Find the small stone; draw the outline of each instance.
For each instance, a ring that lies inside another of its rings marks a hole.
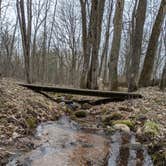
[[[144,115],[139,115],[137,118],[138,121],[143,122],[147,120],[147,117]]]
[[[12,137],[14,139],[18,138],[20,136],[17,132],[13,132]]]
[[[61,106],[65,106],[65,102],[60,102],[59,105]]]
[[[143,136],[142,135],[142,129],[140,128],[138,128],[136,132],[136,135],[139,137]]]
[[[135,128],[134,127],[134,123],[130,120],[119,120],[115,121],[112,123],[113,125],[118,124],[124,124],[126,125],[131,129]]]
[[[132,107],[119,107],[119,110],[122,111],[129,112],[133,112],[134,110],[134,108]]]
[[[89,105],[91,104],[86,103],[82,104],[81,108],[84,109],[89,109],[93,106]]]
[[[114,129],[122,131],[126,133],[130,133],[130,129],[127,125],[123,124],[116,124],[112,127],[114,127]]]

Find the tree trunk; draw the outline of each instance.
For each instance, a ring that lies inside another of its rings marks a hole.
[[[92,1],[92,34],[92,55],[90,69],[88,75],[88,88],[93,89],[98,89],[97,81],[98,71],[98,54],[100,43],[101,38],[102,24],[104,9],[105,4],[105,0],[94,0],[96,1]]]
[[[83,53],[84,59],[82,72],[81,76],[80,85],[81,88],[87,88],[87,74],[89,67],[89,63],[90,55],[88,53],[88,43],[87,28],[87,20],[86,16],[87,18],[86,7],[86,0],[84,1],[85,0],[80,0],[81,8],[82,24],[82,37],[83,49]]]
[[[49,55],[51,43],[53,31],[54,29],[55,17],[56,13],[57,1],[58,0],[55,0],[54,9],[52,20],[51,26],[50,35],[48,41],[48,48],[47,51]]]
[[[166,59],[165,61],[165,65],[163,69],[162,75],[160,83],[160,89],[163,90],[164,90],[164,89],[166,86]]]
[[[140,76],[139,85],[145,87],[150,85],[151,81],[152,74],[153,70],[154,63],[156,50],[157,49],[158,41],[160,34],[160,32],[165,15],[165,10],[166,0],[162,0],[160,6],[155,22],[153,27],[152,32],[149,43],[144,62],[142,71]]]
[[[110,28],[111,20],[113,5],[113,1],[110,1],[109,3],[109,7],[108,11],[109,10],[108,14],[107,23],[105,35],[105,40],[103,45],[103,49],[102,52],[100,65],[99,70],[99,77],[103,76],[102,75],[102,71],[104,66],[107,65],[107,56],[109,43],[110,35]]]
[[[0,0],[0,19],[1,17],[1,12],[2,0]]]
[[[118,88],[118,61],[119,57],[120,43],[121,39],[122,25],[123,14],[124,4],[124,0],[117,0],[116,7],[116,9],[114,19],[114,33],[113,37],[112,46],[110,54],[109,72],[109,86],[110,90],[117,90]]]
[[[42,67],[41,69],[42,82],[48,81],[47,80],[47,54],[46,56],[47,52],[47,37],[48,39],[47,30],[47,23],[48,11],[50,7],[50,2],[48,0],[46,1],[45,12],[44,21],[43,30],[43,34],[42,49],[42,65],[41,63]]]
[[[32,22],[32,0],[27,0],[27,11],[26,9],[27,14],[25,14],[24,4],[24,0],[17,0],[17,10],[18,16],[20,27],[21,35],[22,39],[22,43],[24,56],[25,72],[26,77],[26,81],[29,83],[31,83],[30,70],[30,48],[31,38]],[[26,15],[27,17],[27,25],[26,22]]]
[[[129,77],[129,83],[128,90],[130,91],[134,91],[138,89],[137,80],[138,82],[139,70],[141,54],[142,40],[143,36],[144,22],[145,24],[146,13],[147,1],[143,0],[139,0],[138,7],[136,13],[136,21],[134,31],[132,47],[131,54],[131,63]]]

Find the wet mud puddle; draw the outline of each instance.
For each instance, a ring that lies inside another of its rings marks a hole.
[[[96,134],[80,130],[78,125],[74,122],[70,121],[67,117],[63,117],[57,122],[53,122],[42,124],[38,126],[35,140],[36,148],[30,152],[20,155],[14,156],[11,160],[6,166],[153,166],[150,156],[147,153],[146,149],[136,142],[134,135],[126,135],[119,132],[114,133],[111,137],[106,137],[100,134]]]

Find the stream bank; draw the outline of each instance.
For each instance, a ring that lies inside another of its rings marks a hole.
[[[134,147],[141,146],[145,147],[151,155],[155,166],[164,166],[166,162],[166,127],[165,123],[166,115],[166,94],[153,87],[141,89],[139,92],[145,97],[142,99],[132,100],[128,100],[121,102],[114,102],[108,103],[96,102],[100,104],[95,105],[97,98],[78,96],[50,93],[48,95],[56,99],[57,102],[50,100],[49,98],[17,85],[13,80],[7,79],[2,79],[0,82],[0,165],[5,166],[11,156],[15,156],[19,152],[23,154],[27,153],[37,148],[34,138],[36,127],[51,120],[56,124],[55,120],[64,115],[68,116],[79,125],[80,132],[98,135],[98,134],[110,142],[114,138],[109,138],[114,135],[115,131],[120,130],[127,132],[130,136],[124,148],[120,149],[119,152],[123,151],[134,136],[136,139],[136,143],[134,143]],[[136,158],[130,156],[130,151],[135,151],[131,148],[127,148],[128,154],[126,158]],[[138,152],[135,153],[142,158],[143,151]],[[102,135],[103,131],[108,136]],[[92,100],[94,104],[88,102]]]

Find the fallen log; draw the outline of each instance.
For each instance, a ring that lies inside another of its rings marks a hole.
[[[94,90],[84,89],[68,88],[63,88],[50,86],[46,86],[30,84],[26,84],[18,83],[20,86],[28,88],[35,91],[52,92],[61,93],[77,95],[90,96],[101,97],[105,97],[115,99],[121,101],[125,100],[126,99],[131,99],[142,98],[142,95],[135,93],[120,92],[112,91],[106,91]]]

